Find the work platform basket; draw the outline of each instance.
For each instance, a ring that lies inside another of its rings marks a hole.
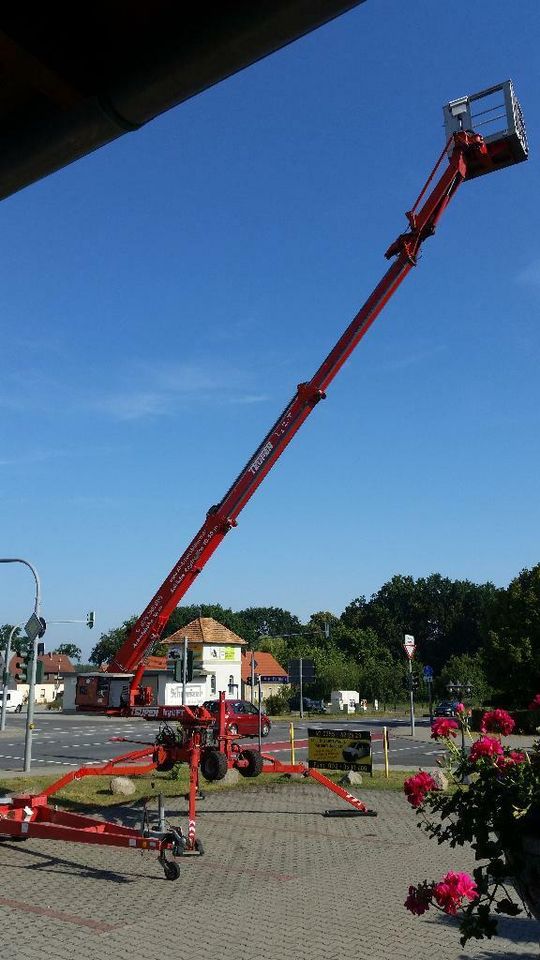
[[[446,135],[448,140],[456,133],[463,130],[481,134],[488,148],[490,164],[481,163],[470,168],[468,178],[475,177],[496,169],[524,161],[528,158],[528,145],[521,107],[513,89],[512,81],[508,80],[500,84],[481,91],[452,101],[443,107]],[[450,143],[449,154],[454,149]]]

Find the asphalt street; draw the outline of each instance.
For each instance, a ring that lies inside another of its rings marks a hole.
[[[32,745],[32,769],[54,772],[55,768],[98,764],[136,747],[138,742],[154,742],[159,724],[138,719],[110,718],[60,714],[43,711],[36,713]],[[407,736],[410,731],[408,722],[393,721],[389,727],[390,737],[390,764],[396,767],[416,768],[435,766],[437,758],[444,752],[439,745],[425,739],[424,721],[419,721],[418,732],[424,732],[424,739]],[[0,736],[0,770],[22,770],[24,748],[25,714],[8,714],[6,729]],[[286,763],[290,755],[288,722],[275,721],[269,736],[263,740],[263,751],[273,753]],[[382,732],[383,722],[369,720],[332,724],[352,731],[370,729],[373,737],[373,756],[375,765],[383,765]],[[296,760],[307,760],[307,729],[325,727],[324,718],[295,721]],[[134,742],[132,747],[111,739],[123,736]],[[256,739],[244,743],[256,744]]]

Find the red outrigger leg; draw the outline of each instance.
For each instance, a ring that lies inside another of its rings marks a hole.
[[[172,850],[175,855],[182,854],[184,845],[182,835],[173,829],[162,831],[142,830],[83,815],[68,812],[48,805],[49,798],[71,782],[90,776],[122,775],[127,776],[146,774],[156,769],[156,763],[152,758],[155,748],[152,743],[142,749],[120,756],[100,766],[84,767],[65,775],[38,794],[24,794],[0,799],[0,839],[14,838],[21,839],[37,838],[140,849],[157,850],[167,878],[176,879],[178,869],[174,861],[165,860],[165,851]],[[135,762],[148,757],[148,762],[142,764]]]
[[[297,774],[312,778],[345,801],[355,809],[358,815],[369,816],[377,816],[376,811],[368,809],[364,803],[346,790],[340,785],[335,783],[315,768],[311,768],[302,763],[290,764],[284,764],[270,754],[262,754],[264,762],[262,773],[271,774]]]

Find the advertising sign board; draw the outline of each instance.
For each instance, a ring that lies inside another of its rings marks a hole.
[[[322,729],[308,728],[308,766],[314,768],[330,770],[347,770],[372,773],[371,735],[369,731],[354,731],[347,729]]]

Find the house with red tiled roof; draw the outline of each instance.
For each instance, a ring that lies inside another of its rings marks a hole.
[[[35,703],[45,703],[54,701],[58,694],[63,692],[65,676],[75,675],[75,668],[69,657],[63,654],[49,653],[38,656],[37,660],[43,667],[40,679],[37,679],[35,689]],[[16,664],[23,659],[20,655],[14,654],[10,660],[8,670],[15,681],[18,673]],[[28,697],[29,683],[17,683],[17,689],[22,693],[23,697]]]
[[[289,678],[287,672],[270,653],[259,651],[254,652],[242,650],[241,666],[242,688],[242,697],[253,702],[257,699],[257,693],[252,690],[252,675],[254,676],[256,689],[258,685],[258,677],[260,677],[261,685],[261,696],[264,701],[269,696],[274,694],[284,686],[289,684]]]
[[[193,679],[186,684],[186,704],[199,705],[207,700],[216,698],[222,690],[229,698],[241,698],[241,651],[246,641],[218,621],[208,617],[198,617],[162,641],[162,646],[167,648],[166,656],[149,658],[143,680],[143,685],[152,687],[154,703],[169,706],[181,703],[182,684],[171,677],[173,660],[183,658],[184,638],[187,639],[188,650],[193,654]]]

